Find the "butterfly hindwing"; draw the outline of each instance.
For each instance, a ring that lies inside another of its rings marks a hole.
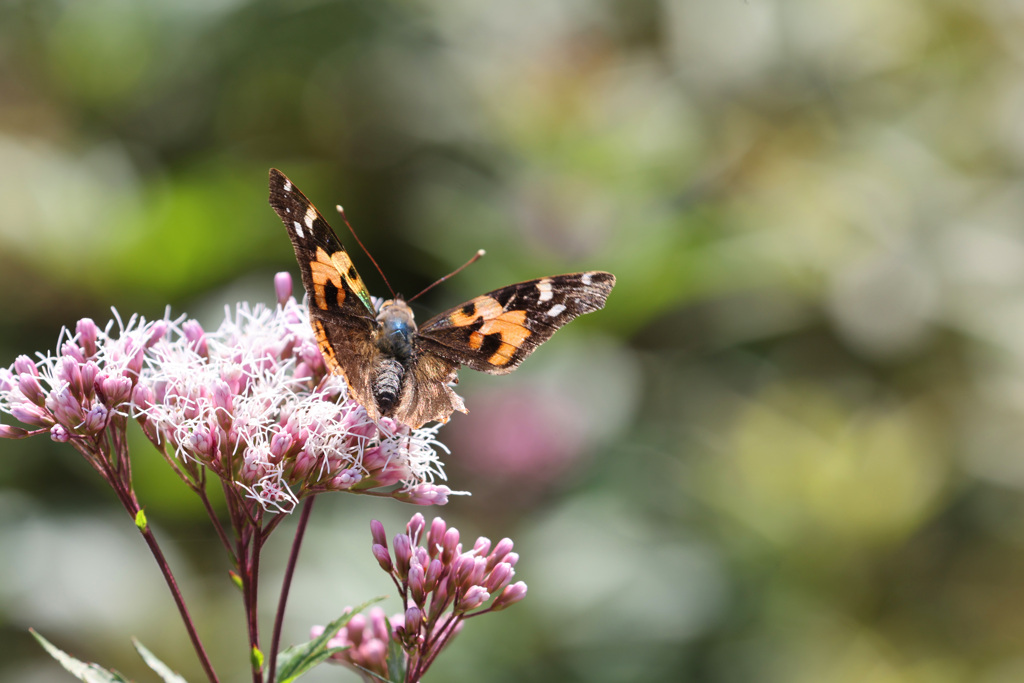
[[[419,353],[430,353],[490,374],[507,374],[513,370],[542,343],[551,337],[557,329],[580,315],[602,309],[615,281],[614,275],[600,270],[541,278],[511,285],[477,297],[430,319],[419,330],[415,341]]]
[[[418,426],[431,421],[447,422],[453,411],[468,412],[461,397],[450,386],[457,382],[457,373],[461,364],[434,354],[419,354],[412,362],[410,371],[411,375],[403,384],[403,390],[398,403],[393,412],[393,418],[404,424]]]

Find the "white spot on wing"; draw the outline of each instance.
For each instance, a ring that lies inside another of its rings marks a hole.
[[[551,282],[549,279],[545,278],[537,282],[537,287],[539,291],[539,301],[543,302],[552,299],[553,296]]]
[[[301,224],[297,221],[292,221],[296,232],[300,238],[304,239],[305,237]]]
[[[561,314],[566,308],[566,306],[562,304],[555,304],[552,308],[548,310],[547,315],[550,317],[555,317]]]
[[[591,274],[592,273],[588,272],[583,274],[581,280],[584,285],[590,285],[592,280],[591,279]]]
[[[306,225],[311,231],[313,226],[313,222],[316,217],[316,211],[311,204],[307,209],[304,219]]]
[[[283,189],[284,192],[290,192],[292,186],[290,182],[291,181],[286,180]]]

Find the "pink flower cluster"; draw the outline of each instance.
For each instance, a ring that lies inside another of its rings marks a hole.
[[[348,398],[344,379],[328,374],[312,333],[306,308],[292,297],[290,276],[281,274],[274,280],[280,304],[275,308],[239,304],[212,333],[205,330],[196,320],[166,319],[150,322],[134,317],[112,334],[113,322],[102,331],[90,320],[83,318],[55,356],[19,357],[10,369],[0,369],[0,410],[36,430],[0,424],[0,437],[19,438],[49,430],[53,440],[71,442],[81,451],[100,447],[102,434],[114,418],[136,417],[149,439],[175,460],[179,474],[196,482],[201,466],[242,489],[266,508],[289,512],[303,495],[338,490],[386,495],[417,504],[445,504],[451,489],[431,482],[445,476],[435,449],[445,447],[436,440],[438,426],[414,430],[389,420],[371,421],[363,408]]]
[[[122,421],[129,415],[131,397],[140,380],[147,351],[166,334],[171,324],[166,319],[150,322],[134,317],[125,324],[118,318],[120,333],[116,338],[111,336],[112,320],[102,332],[90,318],[79,320],[74,336],[62,330],[57,355],[40,356],[37,362],[22,354],[9,368],[0,368],[0,411],[35,429],[30,429],[0,424],[0,438],[23,438],[48,431],[52,439],[59,442],[70,442],[83,452],[98,457],[101,449],[101,435],[113,421]]]
[[[448,527],[443,519],[435,517],[425,535],[425,518],[417,512],[406,526],[406,531],[393,538],[394,553],[389,552],[383,525],[378,521],[371,522],[372,552],[380,565],[392,578],[406,607],[404,613],[392,617],[390,633],[382,610],[371,609],[368,618],[356,614],[328,645],[347,649],[331,656],[359,671],[365,669],[387,680],[388,643],[393,640],[401,645],[406,657],[406,682],[419,681],[439,653],[462,627],[466,618],[504,609],[525,597],[528,588],[524,582],[511,583],[519,554],[512,552],[513,542],[506,537],[494,545],[485,537],[478,538],[470,550],[463,550],[457,529]],[[314,637],[322,633],[322,627],[313,628]]]
[[[348,665],[369,680],[362,670],[367,670],[387,680],[389,645],[391,641],[390,629],[402,624],[403,615],[394,615],[388,620],[383,609],[374,606],[365,614],[355,614],[327,644],[328,649],[347,648],[332,655],[332,659]],[[311,637],[316,638],[324,632],[324,626],[313,626],[311,630]]]

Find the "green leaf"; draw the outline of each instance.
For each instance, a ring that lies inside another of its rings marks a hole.
[[[250,655],[252,670],[261,671],[265,660],[265,658],[263,654],[257,647],[253,646]]]
[[[133,645],[144,661],[152,670],[158,674],[165,683],[188,683],[185,679],[177,673],[173,671],[135,638],[132,638]]]
[[[406,676],[407,656],[401,644],[392,638],[389,644],[389,649],[387,663],[388,671],[391,683],[404,683]],[[388,629],[392,634],[393,632],[389,619],[388,622]]]
[[[327,648],[327,642],[336,635],[339,630],[346,625],[351,618],[371,605],[384,599],[383,596],[366,602],[327,625],[321,635],[305,643],[287,648],[280,653],[277,660],[278,668],[275,683],[290,683],[327,659],[331,654],[342,651],[347,648]]]
[[[135,517],[135,523],[140,531],[145,531],[147,527],[147,521],[146,516],[143,509],[140,508],[138,512]]]
[[[67,654],[52,644],[32,629],[28,629],[33,636],[51,656],[55,659],[70,673],[81,681],[88,683],[131,683],[118,672],[105,669],[96,664],[83,662]]]

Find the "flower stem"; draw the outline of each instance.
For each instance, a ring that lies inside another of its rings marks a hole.
[[[210,683],[218,683],[218,679],[199,637],[180,590],[163,553],[149,527],[147,525],[141,532],[162,573],[175,601],[197,655]],[[134,514],[130,508],[126,508],[134,519],[139,509],[136,503]]]
[[[94,452],[76,441],[72,444],[85,456],[87,461],[98,471],[111,487],[124,508],[135,522],[141,509],[132,487],[131,472],[127,455],[128,450],[126,440],[122,438],[114,438],[113,443],[99,444]],[[200,639],[179,587],[167,561],[150,527],[138,528],[165,579],[197,655],[210,683],[220,683]],[[117,457],[112,459],[111,452]]]
[[[268,677],[267,681],[274,682],[276,673],[277,655],[285,611],[290,588],[304,535],[316,496],[307,497],[302,508],[282,584],[280,596],[272,634]]]

